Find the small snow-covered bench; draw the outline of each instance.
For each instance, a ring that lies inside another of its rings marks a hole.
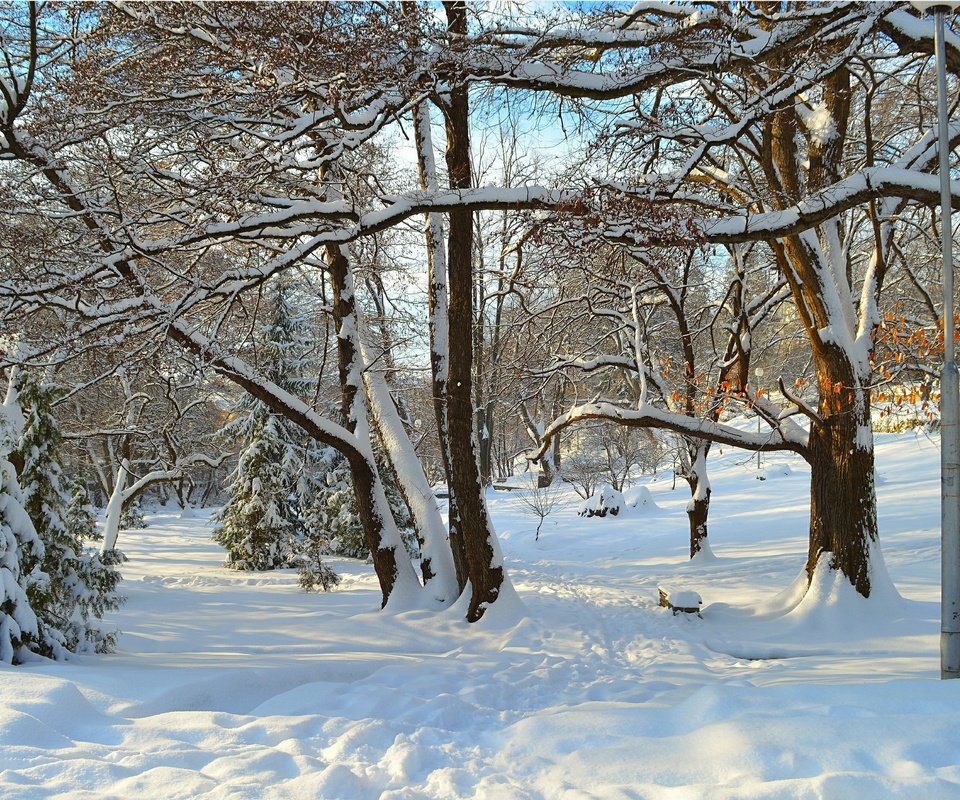
[[[658,587],[660,607],[671,609],[674,615],[680,613],[697,614],[698,616],[703,602],[699,594],[694,591],[669,591],[661,587]]]

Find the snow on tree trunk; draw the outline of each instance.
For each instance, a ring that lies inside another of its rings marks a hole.
[[[369,441],[367,409],[362,388],[363,366],[358,338],[358,327],[352,271],[344,247],[329,244],[325,249],[334,295],[333,314],[337,332],[339,374],[342,390],[342,409],[345,427],[358,438],[357,452],[346,454],[356,492],[358,511],[381,588],[383,606],[389,604],[398,607],[413,603],[421,588],[399,531],[393,518]]]
[[[707,472],[707,457],[711,443],[701,439],[690,442],[689,449],[692,460],[687,477],[692,496],[688,502],[687,509],[690,532],[690,558],[700,557],[708,557],[712,555],[708,538],[708,518],[711,492],[711,488]]]
[[[455,567],[459,591],[465,590],[468,574],[466,555],[461,528],[459,508],[453,488],[447,412],[447,388],[449,364],[449,333],[447,271],[447,261],[443,246],[444,228],[441,214],[431,213],[426,216],[425,232],[427,251],[428,283],[428,309],[434,413],[444,472],[450,494],[448,509],[449,540]],[[429,106],[424,104],[414,108],[414,128],[421,188],[427,191],[437,191],[438,185],[429,116]]]
[[[102,550],[105,554],[116,549],[118,538],[125,495],[124,491],[129,471],[129,459],[123,459],[117,473],[113,489],[105,509],[103,543]]]
[[[368,369],[363,372],[373,421],[396,477],[402,494],[412,516],[421,544],[421,568],[425,589],[437,600],[443,603],[453,602],[459,594],[457,575],[447,535],[432,491],[392,399],[386,379],[382,373]],[[367,336],[360,335],[364,360],[368,364],[378,361]]]
[[[870,416],[869,388],[859,384],[848,365],[834,353],[832,357],[818,359],[817,364],[822,387],[819,409],[822,423],[811,425],[808,460],[811,466],[811,499],[809,544],[807,571],[810,579],[824,554],[829,554],[829,566],[844,574],[861,595],[869,597],[872,589],[870,559],[879,557],[876,499],[874,477],[874,452]]]

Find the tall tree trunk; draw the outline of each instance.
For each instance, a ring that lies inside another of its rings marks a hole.
[[[810,429],[807,457],[811,467],[811,502],[807,574],[811,580],[818,565],[841,572],[864,598],[871,593],[870,559],[878,535],[869,391],[871,369],[869,354],[873,331],[860,329],[860,322],[871,327],[869,309],[860,309],[865,316],[859,319],[849,272],[850,264],[844,251],[841,218],[825,219],[817,228],[771,242],[796,303],[798,314],[810,341],[817,374],[818,408]],[[797,202],[804,196],[801,183],[804,156],[809,166],[806,193],[819,191],[840,179],[850,112],[850,72],[845,68],[835,70],[823,84],[823,101],[831,121],[831,136],[812,138],[805,157],[797,148],[798,117],[792,105],[771,115],[764,128],[764,168],[770,186],[778,188],[772,199],[777,208]]]
[[[458,210],[450,212],[447,261],[449,282],[449,363],[447,402],[451,465],[451,486],[459,510],[471,592],[467,615],[469,622],[479,621],[488,606],[497,600],[505,580],[502,558],[485,504],[477,460],[477,446],[474,429],[472,377],[473,367],[473,220],[471,211]],[[464,83],[451,88],[445,110],[447,143],[446,160],[451,189],[466,189],[471,187],[468,89]],[[450,33],[465,37],[467,31],[466,5],[462,2],[447,2],[445,7]]]
[[[874,472],[874,454],[870,415],[869,389],[859,384],[843,356],[835,352],[816,360],[822,388],[819,409],[822,422],[811,425],[808,460],[811,466],[811,495],[809,545],[807,565],[808,578],[812,579],[814,571],[826,556],[826,567],[842,572],[861,595],[869,597],[871,590],[870,560],[872,545],[878,540],[878,532]]]
[[[448,518],[449,538],[460,593],[465,589],[468,578],[467,559],[462,533],[457,500],[453,487],[447,412],[447,389],[449,365],[449,328],[446,254],[443,248],[443,225],[441,214],[427,214],[425,232],[427,249],[429,330],[434,413],[441,453],[442,464],[449,491]],[[424,104],[414,108],[414,128],[421,188],[432,192],[438,188],[428,106]]]

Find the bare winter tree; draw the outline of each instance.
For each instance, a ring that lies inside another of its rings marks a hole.
[[[364,429],[364,360],[352,296],[348,243],[425,214],[446,214],[446,304],[440,299],[439,229],[432,245],[435,345],[434,385],[446,434],[449,479],[460,519],[450,537],[460,585],[471,584],[468,619],[475,620],[509,588],[480,487],[474,411],[476,288],[474,213],[481,210],[550,209],[653,265],[662,249],[696,242],[731,247],[755,241],[769,253],[787,287],[812,357],[813,380],[807,394],[781,384],[785,404],[775,405],[748,382],[742,329],[724,365],[736,395],[762,415],[773,433],[759,437],[723,425],[720,418],[652,402],[655,374],[631,367],[648,384],[643,403],[579,403],[542,432],[542,451],[560,430],[585,418],[673,430],[689,440],[801,453],[812,465],[809,574],[820,565],[839,572],[867,596],[877,531],[870,421],[871,361],[900,218],[908,203],[936,204],[936,147],[923,97],[904,108],[905,123],[886,133],[867,125],[924,66],[932,46],[931,25],[894,4],[640,4],[629,13],[559,8],[543,30],[471,16],[464,3],[445,4],[445,24],[426,6],[371,3],[128,5],[25,5],[4,7],[0,96],[0,225],[30,245],[4,255],[5,320],[14,327],[40,308],[64,318],[59,340],[36,345],[33,360],[66,343],[164,337],[348,458],[384,599],[416,595],[420,585],[390,518]],[[591,188],[472,187],[470,84],[479,82],[512,90],[581,99],[605,134],[597,141]],[[335,421],[269,381],[240,356],[237,334],[262,286],[309,261],[325,264],[337,289],[343,420]],[[447,189],[427,177],[418,191],[388,192],[362,176],[349,180],[350,156],[393,121],[432,98],[444,117]],[[443,308],[447,307],[448,347],[442,346]],[[950,45],[949,67],[960,69],[958,50]]]
[[[877,532],[870,416],[871,354],[880,320],[877,311],[887,275],[895,217],[878,213],[880,203],[895,211],[911,200],[935,204],[936,143],[926,116],[915,115],[910,128],[877,146],[862,127],[886,87],[900,86],[888,77],[921,68],[931,46],[933,26],[894,4],[752,4],[654,7],[641,4],[625,17],[603,16],[560,32],[510,31],[508,47],[479,42],[472,69],[499,84],[604,101],[633,97],[636,102],[617,105],[607,156],[619,174],[606,185],[641,204],[684,206],[706,243],[727,244],[754,241],[768,245],[788,286],[812,354],[816,382],[812,401],[780,386],[790,405],[781,410],[755,394],[750,400],[776,433],[762,441],[709,421],[696,424],[646,405],[629,410],[601,402],[573,409],[552,425],[555,432],[581,419],[601,418],[660,427],[752,449],[788,449],[802,454],[812,466],[809,576],[819,567],[839,572],[868,597]],[[621,217],[605,222],[607,239],[632,245],[651,242],[649,232]],[[851,248],[854,219],[866,213],[875,233],[866,252]],[[807,417],[809,433],[789,421],[790,412]],[[960,53],[953,47],[947,56],[952,72],[960,68]],[[863,80],[867,60],[875,80]]]

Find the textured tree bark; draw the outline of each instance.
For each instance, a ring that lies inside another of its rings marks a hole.
[[[858,387],[842,357],[836,354],[831,358],[818,358],[817,364],[821,382],[820,415],[823,423],[811,426],[808,460],[811,466],[811,501],[807,573],[810,578],[825,555],[828,559],[827,566],[843,573],[862,596],[869,597],[871,591],[870,558],[872,545],[878,539],[878,531],[874,474],[874,455],[870,416],[869,389]]]
[[[496,601],[504,580],[504,571],[485,504],[477,460],[477,448],[474,431],[472,376],[473,366],[473,221],[471,212],[460,210],[450,212],[447,261],[449,282],[449,367],[447,391],[447,411],[451,464],[451,485],[458,507],[471,593],[467,614],[468,621],[474,622],[482,617],[487,606]],[[445,156],[451,189],[467,189],[471,184],[467,85],[457,85],[451,88],[445,111],[447,147]],[[466,5],[461,2],[445,3],[449,32],[465,37],[467,31]]]
[[[691,498],[688,502],[687,511],[690,533],[690,555],[691,559],[703,551],[710,553],[708,541],[708,520],[711,490],[706,469],[706,461],[711,443],[704,440],[692,440],[687,443],[688,453],[691,462],[685,477],[690,488]]]
[[[869,597],[871,591],[870,566],[871,549],[878,536],[869,389],[870,379],[869,357],[860,334],[848,259],[843,255],[841,218],[835,217],[823,221],[816,229],[771,242],[796,303],[797,312],[809,338],[816,370],[818,398],[817,419],[812,419],[806,457],[811,466],[811,499],[807,574],[811,580],[819,563],[842,573],[863,597]],[[801,156],[795,143],[799,125],[796,111],[792,106],[774,113],[764,128],[764,167],[769,184],[778,190],[772,198],[776,207],[785,207],[841,178],[848,123],[851,112],[849,70],[841,67],[825,80],[823,101],[832,123],[832,131],[822,142],[813,136],[807,152],[809,172],[803,187]]]

